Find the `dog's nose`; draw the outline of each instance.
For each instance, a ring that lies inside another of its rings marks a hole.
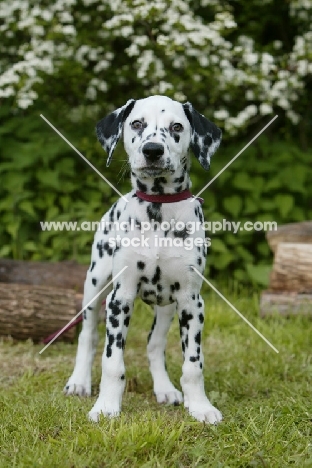
[[[159,159],[164,153],[164,148],[162,144],[154,143],[149,143],[145,144],[142,150],[143,153],[145,157],[148,161],[155,161]]]

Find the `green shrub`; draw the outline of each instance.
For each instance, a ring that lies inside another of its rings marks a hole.
[[[9,115],[8,109],[3,108],[0,117],[0,136],[2,143],[0,151],[1,158],[0,171],[1,182],[0,189],[0,214],[2,222],[0,226],[0,257],[40,260],[60,260],[70,258],[83,262],[88,261],[93,234],[89,232],[62,231],[64,232],[41,231],[40,221],[69,221],[98,220],[106,210],[114,197],[112,190],[57,134],[40,118],[39,111],[26,112]],[[69,125],[72,133],[68,132],[68,124],[58,121],[58,127],[88,159],[104,173],[105,169],[105,154],[96,141],[94,123],[77,126]],[[111,173],[115,170],[117,161],[112,164]]]
[[[277,225],[293,222],[299,222],[312,218],[312,151],[302,151],[296,145],[278,140],[262,135],[257,142],[248,148],[211,185],[203,195],[205,199],[204,210],[206,220],[217,221],[227,220],[240,221],[243,225],[245,221],[255,222],[276,221]],[[268,281],[268,274],[273,260],[263,231],[253,231],[239,230],[237,234],[229,231],[211,234],[212,243],[210,251],[209,264],[212,273],[217,272],[231,271],[238,281],[251,281],[257,284],[266,285]],[[213,158],[210,172],[207,182],[213,178],[238,152],[244,145],[235,143],[219,149]],[[194,193],[204,185],[200,168],[196,167],[196,174],[194,188]]]
[[[0,226],[0,257],[9,257],[18,259],[51,260],[75,259],[80,262],[88,263],[94,233],[89,231],[41,231],[40,221],[98,221],[103,214],[118,197],[104,181],[39,117],[39,109],[10,115],[8,108],[2,108],[0,116],[1,157],[0,172],[0,214],[2,222]],[[311,151],[303,152],[294,144],[283,142],[263,135],[214,181],[203,194],[205,201],[203,206],[206,220],[213,221],[275,221],[279,223],[303,221],[312,217],[312,180]],[[209,275],[224,275],[224,271],[240,282],[251,282],[262,285],[266,284],[272,257],[263,231],[240,231],[236,234],[230,231],[212,233],[206,232],[212,241],[208,262]],[[94,132],[94,118],[85,119],[85,125],[73,125],[64,119],[58,119],[58,127],[69,139],[123,194],[130,189],[128,174],[121,178],[125,157],[121,144],[118,148],[110,168],[105,167],[106,155],[96,140]],[[210,172],[204,172],[194,157],[191,174],[194,195],[226,165],[248,141],[247,137],[245,142],[222,145],[213,158]]]

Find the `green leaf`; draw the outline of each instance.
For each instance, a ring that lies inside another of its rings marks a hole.
[[[14,171],[6,173],[4,178],[3,176],[1,182],[2,188],[6,189],[9,193],[14,187],[14,190],[15,194],[23,191],[25,185],[28,180],[28,176],[26,172],[18,171]]]
[[[254,187],[252,178],[246,173],[244,172],[238,172],[234,177],[232,183],[235,188],[246,191],[253,191]]]
[[[280,213],[283,218],[284,218],[289,214],[292,209],[294,205],[294,197],[288,194],[277,194],[275,198],[276,206],[277,204]]]
[[[263,190],[265,186],[265,181],[264,177],[258,176],[255,177],[254,176],[252,180],[253,184],[253,193],[262,193]]]
[[[237,245],[240,241],[240,240],[236,233],[235,235],[233,232],[228,232],[228,230],[225,234],[224,239],[226,245],[231,246],[237,246]]]
[[[12,248],[11,245],[7,244],[5,245],[3,245],[0,249],[0,258],[3,257],[9,256],[12,252]]]
[[[242,212],[246,215],[250,215],[255,213],[259,211],[258,205],[255,201],[255,200],[249,197],[245,197],[244,201],[245,207],[244,211]]]
[[[246,270],[240,269],[236,269],[234,272],[234,278],[240,282],[245,283],[247,279],[247,275]]]
[[[237,245],[235,249],[236,250],[236,254],[238,254],[240,258],[244,260],[246,262],[252,262],[254,259],[254,257],[250,251],[242,246],[243,245]]]
[[[61,189],[62,185],[59,177],[60,177],[58,172],[57,171],[41,169],[37,171],[36,177],[42,186],[51,187],[55,189]]]
[[[213,238],[215,237],[211,238],[211,249],[215,252],[227,252],[228,250],[226,246],[222,240],[218,238]]]
[[[240,212],[241,212],[242,206],[242,198],[237,195],[234,195],[231,197],[224,198],[223,203],[224,207],[231,216],[236,217],[237,217]]]
[[[11,223],[6,225],[6,231],[11,235],[14,240],[17,239],[18,233],[18,231],[20,227],[20,219],[15,219],[14,221],[13,219]]]
[[[37,251],[38,248],[35,242],[31,241],[28,241],[23,244],[23,248],[27,251],[29,251],[33,252]]]
[[[303,208],[296,206],[295,206],[293,210],[291,215],[294,222],[299,222],[303,221],[307,219],[311,219],[311,215],[306,217],[305,211]]]
[[[224,269],[232,262],[234,258],[233,254],[229,251],[227,252],[219,254],[221,255],[216,256],[216,260],[214,266],[216,268],[219,270],[223,270]]]
[[[265,192],[269,192],[273,190],[282,188],[283,187],[283,183],[281,181],[279,177],[275,177],[275,174],[272,174],[271,177],[264,186],[264,190]],[[270,176],[271,175],[267,176],[270,177]]]
[[[36,218],[37,214],[36,213],[34,210],[33,205],[30,201],[26,200],[24,200],[19,203],[19,208],[24,212],[28,214],[34,218]]]
[[[51,220],[55,220],[59,214],[59,208],[57,206],[53,205],[52,206],[51,205],[46,213],[45,219],[50,221]]]
[[[268,244],[267,241],[257,242],[257,250],[262,257],[267,257],[270,253],[270,249]]]
[[[307,168],[301,164],[296,164],[296,165],[283,168],[280,173],[279,179],[283,181],[285,189],[287,186],[287,190],[292,192],[292,191],[301,193],[305,193],[305,181],[307,177],[308,173]]]
[[[262,210],[268,211],[270,210],[274,211],[274,210],[276,206],[275,202],[271,199],[267,199],[263,198],[260,201],[260,205]]]
[[[263,286],[267,287],[269,283],[269,274],[273,266],[269,265],[260,265],[246,264],[246,269],[250,279],[255,283],[260,285]]]
[[[72,175],[74,172],[74,156],[71,158],[62,158],[57,164],[57,171],[62,175],[67,175],[72,176]]]

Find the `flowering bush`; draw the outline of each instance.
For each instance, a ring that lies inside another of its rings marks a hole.
[[[123,103],[130,96],[137,98],[151,94],[166,94],[180,101],[190,100],[224,127],[227,134],[235,134],[243,127],[256,122],[261,116],[282,110],[292,124],[298,124],[305,110],[308,78],[312,71],[312,0],[291,0],[285,4],[272,0],[245,2],[213,0],[173,0],[169,2],[162,0],[147,2],[140,0],[58,0],[54,1],[14,0],[0,3],[1,27],[0,98],[14,97],[18,107],[26,109],[38,99],[67,101],[73,119],[79,119],[81,105],[100,105],[108,109]],[[276,27],[273,18],[277,18],[282,27]],[[272,29],[266,32],[265,27],[271,25]],[[260,22],[263,26],[259,33]],[[286,34],[281,32],[286,27]]]

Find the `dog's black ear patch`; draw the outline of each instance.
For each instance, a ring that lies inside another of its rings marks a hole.
[[[125,105],[117,109],[97,123],[96,127],[96,131],[97,137],[102,146],[108,154],[107,162],[107,166],[110,164],[113,153],[122,133],[124,123],[126,119],[134,107],[135,101],[134,99],[130,99]]]
[[[193,107],[191,103],[188,102],[182,105],[187,118],[189,120],[192,130],[190,146],[195,156],[205,170],[208,170],[210,166],[210,158],[217,150],[220,144],[222,136],[222,132],[218,127],[197,111]]]

